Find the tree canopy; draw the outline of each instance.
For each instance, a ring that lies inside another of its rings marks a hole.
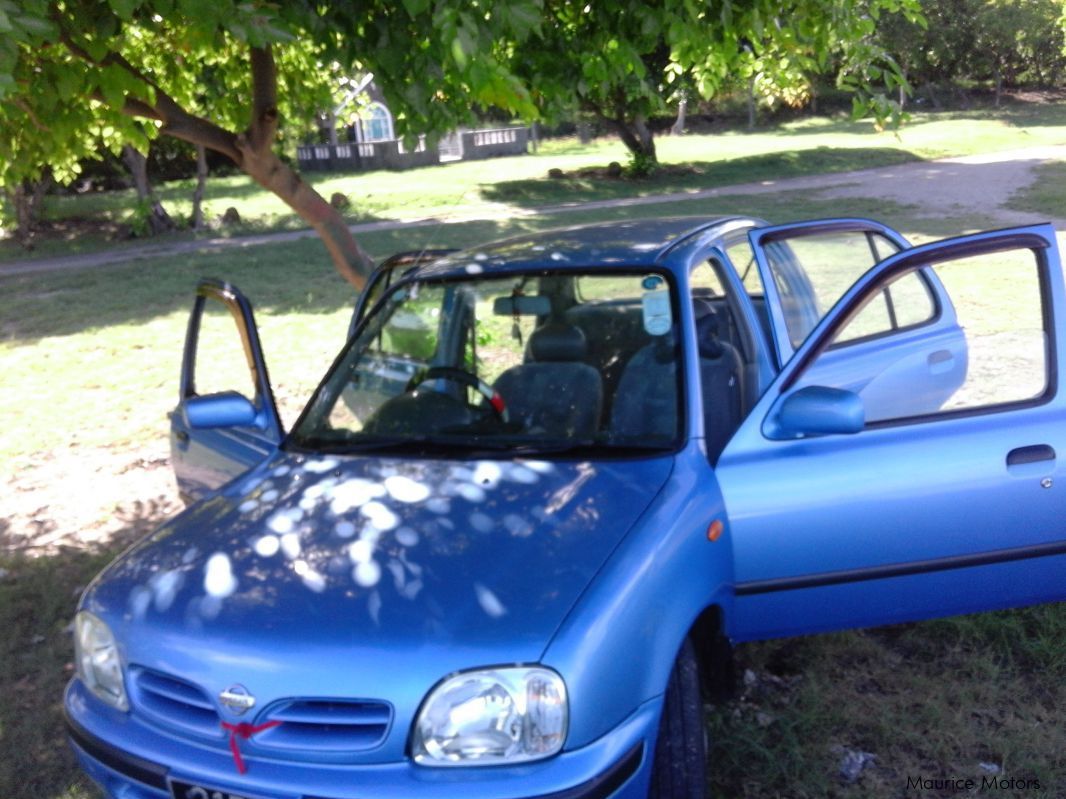
[[[873,112],[882,121],[899,112],[884,92],[897,88],[902,78],[894,62],[875,40],[876,22],[882,14],[901,12],[914,21],[920,19],[917,0],[812,0],[699,3],[692,0],[617,0],[609,4],[588,3],[584,0],[546,0],[540,35],[524,49],[514,68],[530,88],[539,111],[551,117],[576,107],[616,130],[629,149],[638,168],[655,161],[654,141],[646,121],[676,99],[679,86],[709,99],[734,77],[757,75],[765,91],[799,99],[807,93],[810,77],[836,66],[840,84],[856,91],[857,113]]]
[[[1002,86],[1023,82],[1045,86],[1057,84],[1066,70],[1066,8],[1060,0],[922,0],[922,10],[929,24],[919,25],[898,16],[882,19],[878,36],[885,47],[896,55],[910,82],[925,89],[935,102],[932,86],[972,81],[993,81],[998,95]]]
[[[424,0],[321,4],[298,0],[277,4],[229,0],[23,0],[0,0],[0,183],[9,188],[50,169],[61,182],[76,176],[78,160],[91,156],[102,143],[117,152],[125,142],[137,144],[163,133],[222,152],[261,185],[275,192],[319,232],[342,276],[360,286],[372,266],[338,213],[277,156],[276,139],[283,118],[313,119],[316,112],[329,107],[341,77],[370,71],[394,109],[399,134],[444,131],[470,119],[473,104],[499,107],[530,117],[534,112],[528,93],[505,66],[515,50],[538,27],[538,0],[513,0],[488,6],[475,0],[434,3]]]
[[[245,0],[0,0],[0,183],[9,188],[49,170],[62,182],[76,176],[79,162],[103,144],[117,152],[126,143],[141,145],[157,135],[169,135],[222,152],[256,181],[277,194],[319,232],[340,274],[360,286],[372,266],[338,213],[277,155],[278,133],[285,119],[309,120],[332,103],[343,77],[371,73],[393,111],[399,135],[444,132],[472,119],[473,109],[495,107],[530,120],[580,109],[613,125],[640,163],[654,164],[655,152],[647,117],[664,109],[676,87],[684,84],[706,98],[736,74],[755,74],[776,92],[803,94],[810,73],[838,64],[841,84],[858,91],[856,108],[886,118],[898,110],[878,90],[897,86],[900,72],[872,37],[879,15],[900,11],[917,20],[917,0],[722,0],[714,5],[690,0],[614,0],[611,4],[572,0],[369,0],[355,4],[289,0],[278,4]]]

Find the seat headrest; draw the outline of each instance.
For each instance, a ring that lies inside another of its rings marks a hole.
[[[711,303],[702,297],[693,297],[693,309],[699,354],[701,358],[716,359],[722,355],[723,348],[719,336],[719,323],[717,313]]]
[[[587,343],[584,333],[578,328],[562,322],[554,321],[535,330],[529,337],[529,349],[532,360],[537,362],[554,361],[583,361],[587,352]]]

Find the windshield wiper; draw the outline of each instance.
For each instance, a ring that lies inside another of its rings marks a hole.
[[[461,440],[424,435],[388,436],[351,434],[343,436],[314,436],[292,440],[293,445],[302,450],[335,454],[355,453],[386,450],[390,451],[469,450],[471,445]]]
[[[668,444],[651,444],[640,442],[613,442],[590,438],[566,439],[532,439],[528,438],[516,439],[497,438],[481,442],[483,448],[520,455],[591,453],[602,455],[606,453],[613,456],[618,456],[672,451],[673,446]]]
[[[335,431],[341,435],[329,436],[313,436],[292,440],[293,446],[304,451],[337,454],[384,451],[403,452],[461,452],[468,457],[480,453],[522,456],[583,453],[614,456],[637,455],[671,451],[674,447],[669,444],[650,444],[643,442],[614,442],[598,440],[594,438],[566,439],[540,439],[525,437],[483,436],[447,436],[423,434],[383,436]]]

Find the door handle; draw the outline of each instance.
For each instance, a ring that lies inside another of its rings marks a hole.
[[[1011,450],[1008,454],[1006,460],[1007,466],[1015,466],[1046,461],[1051,461],[1055,460],[1056,456],[1055,450],[1049,445],[1032,445]]]
[[[954,356],[952,352],[946,349],[941,349],[930,353],[927,357],[927,364],[931,374],[941,374],[951,370],[954,363]]]

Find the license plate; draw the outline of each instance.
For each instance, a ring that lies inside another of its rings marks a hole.
[[[169,784],[171,796],[175,799],[268,799],[260,795],[251,795],[224,790],[170,779]]]

